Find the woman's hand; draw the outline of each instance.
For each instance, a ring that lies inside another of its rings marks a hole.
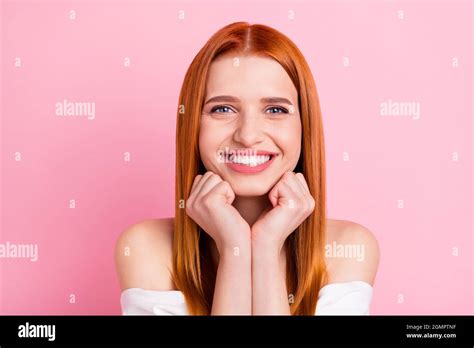
[[[225,250],[233,250],[247,244],[250,240],[250,227],[231,203],[235,200],[235,195],[229,183],[222,180],[220,176],[212,172],[208,171],[203,175],[197,175],[192,185],[191,192],[186,205],[186,213],[191,218],[214,239],[220,254]]]
[[[265,249],[272,248],[278,248],[277,251],[281,251],[287,237],[313,212],[315,205],[315,201],[310,192],[304,176],[300,173],[286,172],[269,193],[269,198],[273,207],[262,212],[260,216],[251,228],[251,236],[253,244],[262,245]]]
[[[216,315],[230,314],[237,315],[250,315],[252,310],[251,263],[251,253],[250,228],[248,224],[232,205],[235,195],[229,183],[222,180],[220,176],[209,171],[202,175],[197,175],[193,183],[190,195],[186,204],[186,213],[215,241],[219,254],[219,263],[217,270],[211,314]]]

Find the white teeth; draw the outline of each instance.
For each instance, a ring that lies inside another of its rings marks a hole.
[[[270,155],[252,156],[242,156],[239,155],[235,156],[231,156],[230,159],[233,163],[246,165],[252,167],[256,167],[254,166],[260,165],[270,160],[271,156]]]

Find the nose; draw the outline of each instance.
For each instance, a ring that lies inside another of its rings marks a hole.
[[[237,128],[234,133],[234,141],[238,142],[245,146],[245,147],[249,147],[264,140],[264,135],[263,129],[264,125],[264,120],[255,112],[247,112],[241,115],[239,119]]]

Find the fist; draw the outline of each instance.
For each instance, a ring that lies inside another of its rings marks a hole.
[[[281,248],[289,235],[314,211],[315,201],[311,194],[308,186],[302,173],[286,172],[268,194],[272,207],[263,212],[251,228],[251,235],[252,241]]]
[[[250,239],[250,227],[231,203],[235,200],[235,195],[229,183],[225,181],[218,175],[209,171],[202,175],[197,175],[194,180],[186,206],[186,213],[192,219],[209,235],[213,238],[219,251],[227,247],[231,248],[238,247],[245,241]]]

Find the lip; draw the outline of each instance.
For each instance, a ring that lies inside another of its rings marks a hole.
[[[264,150],[251,149],[247,149],[241,148],[243,149],[233,149],[228,151],[231,153],[239,154],[243,155],[245,154],[260,155],[271,155],[275,156],[279,154],[278,153]]]
[[[247,165],[234,163],[230,161],[226,161],[226,165],[232,170],[239,173],[244,174],[256,174],[262,172],[267,169],[278,155],[277,153],[263,150],[246,150],[247,151],[258,156],[265,155],[272,155],[269,161],[253,167]],[[235,149],[236,153],[240,151]],[[245,151],[245,150],[239,150],[241,151]]]
[[[274,156],[274,157],[278,155],[277,153],[263,150],[256,150],[256,155],[270,155]]]

